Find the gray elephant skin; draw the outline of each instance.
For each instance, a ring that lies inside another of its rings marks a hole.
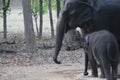
[[[87,34],[96,31],[104,29],[106,29],[108,30],[115,35],[120,46],[120,0],[65,0],[65,3],[60,13],[60,15],[57,22],[56,29],[56,43],[55,52],[53,56],[53,59],[55,63],[60,64],[61,62],[57,60],[58,55],[61,48],[64,35],[67,31],[71,29],[76,29],[74,28],[79,27],[83,29],[86,35]]]
[[[108,31],[104,30],[99,30],[101,31],[94,32],[90,34],[87,35],[86,41],[88,45],[86,46],[88,46],[86,55],[88,55],[88,60],[90,61],[92,70],[92,76],[97,77],[98,77],[97,64],[99,64],[100,65],[101,75],[100,77],[106,77],[107,79],[108,80],[117,80],[117,73],[118,69],[117,69],[119,61],[119,48],[118,43],[114,35]],[[86,69],[85,71],[87,71]]]

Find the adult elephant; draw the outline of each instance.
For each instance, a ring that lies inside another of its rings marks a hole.
[[[62,42],[64,35],[64,33],[71,29],[73,29],[77,27],[79,27],[83,29],[86,34],[89,33],[99,30],[104,29],[106,29],[113,33],[116,37],[120,45],[120,41],[120,11],[120,0],[66,0],[63,8],[60,13],[60,16],[57,22],[56,37],[56,43],[55,52],[53,58],[54,62],[58,64],[60,64],[60,61],[57,60],[58,55],[61,48]]]

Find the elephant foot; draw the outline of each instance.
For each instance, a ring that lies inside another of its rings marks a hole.
[[[116,76],[113,76],[113,80],[117,80],[118,76],[117,78],[117,74]]]
[[[55,61],[56,64],[61,64],[61,62],[59,61]]]
[[[98,75],[92,75],[92,77],[98,77]]]
[[[84,76],[87,76],[89,73],[88,72],[84,72]]]
[[[92,77],[98,77],[98,74],[92,74]]]
[[[61,64],[61,62],[56,59],[53,58],[54,62],[57,64]]]
[[[117,78],[113,78],[113,80],[117,80]]]
[[[115,80],[111,77],[110,77],[108,78],[106,79],[108,80]]]
[[[105,75],[101,74],[100,77],[101,78],[106,78]]]

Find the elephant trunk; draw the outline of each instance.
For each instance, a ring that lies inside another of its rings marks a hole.
[[[87,69],[88,71],[88,54],[86,52],[85,57],[85,66],[84,75],[87,76],[88,74]]]
[[[55,52],[53,56],[53,59],[55,63],[60,64],[61,64],[61,62],[57,60],[57,58],[59,54],[59,52],[61,48],[64,35],[65,31],[65,24],[66,26],[64,18],[61,16],[60,16],[57,22],[56,36],[55,50]]]

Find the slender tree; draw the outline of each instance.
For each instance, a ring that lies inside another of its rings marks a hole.
[[[10,2],[10,0],[3,0],[2,4],[3,2],[3,25],[4,35],[4,39],[8,38],[7,37],[7,12],[9,8]]]
[[[3,0],[0,0],[0,10],[1,10],[3,6],[2,1]]]
[[[2,9],[3,11],[3,4],[2,0],[0,0],[0,16],[1,18],[3,14]]]
[[[36,51],[36,44],[34,31],[33,27],[32,16],[32,12],[30,2],[30,0],[22,0],[23,8],[24,21],[25,31],[25,36],[26,42],[27,52],[30,53],[35,53]]]
[[[40,11],[39,9],[40,13],[39,11],[40,21],[40,23],[39,26],[40,24],[39,29],[39,36],[37,37],[42,38],[42,34],[43,22],[43,0],[39,0],[40,6],[39,7]]]
[[[31,0],[32,13],[35,20],[34,19],[36,28],[37,34],[38,35],[39,35],[38,24],[38,20],[37,22],[38,18],[39,8],[39,1],[37,0]]]
[[[54,37],[54,33],[53,20],[52,13],[51,4],[51,0],[48,0],[48,6],[50,19],[51,29],[51,33],[52,37]]]

